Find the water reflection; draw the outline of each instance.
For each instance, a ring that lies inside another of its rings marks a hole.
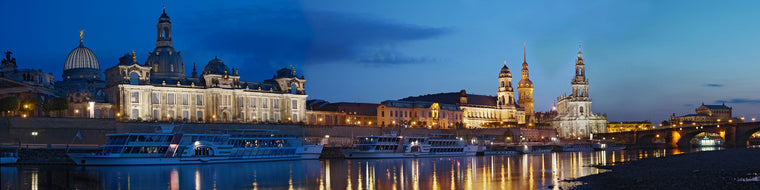
[[[54,166],[34,166],[2,167],[2,189],[205,189],[363,189],[396,189],[400,190],[435,189],[546,189],[551,185],[555,190],[560,180],[574,178],[604,172],[588,165],[608,164],[649,157],[659,157],[682,153],[684,150],[661,150],[611,151],[530,154],[513,156],[497,156],[397,159],[318,160],[206,165],[104,167]],[[689,151],[702,151],[707,149],[686,150]]]

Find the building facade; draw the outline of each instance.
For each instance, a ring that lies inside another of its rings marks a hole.
[[[626,122],[620,121],[622,122],[609,122],[607,125],[607,133],[615,133],[619,132],[636,131],[649,130],[653,129],[652,123],[648,121],[624,121]]]
[[[380,104],[366,103],[360,103],[344,102],[332,103],[322,100],[307,100],[307,114],[308,120],[307,124],[312,125],[344,125],[367,126],[378,126],[377,113],[377,108]]]
[[[11,114],[7,113],[0,114],[1,115],[6,115],[37,116],[43,115],[42,108],[43,103],[55,97],[56,95],[53,82],[54,78],[51,73],[45,73],[40,70],[28,69],[19,69],[15,58],[11,57],[12,52],[6,51],[5,56],[0,65],[0,98],[11,97],[16,97],[21,105],[20,112]]]
[[[463,126],[462,121],[463,118],[462,111],[457,105],[420,101],[383,101],[377,108],[377,119],[381,126],[423,127],[441,129],[449,129]]]
[[[568,138],[587,137],[593,133],[602,133],[606,132],[607,121],[605,116],[594,114],[591,109],[592,100],[589,95],[588,90],[589,83],[586,77],[584,60],[580,45],[575,64],[575,75],[571,83],[572,89],[572,94],[568,96],[557,97],[557,115],[552,122],[552,127],[558,130],[560,137]]]
[[[216,57],[208,62],[199,77],[194,66],[191,77],[186,77],[181,53],[173,47],[171,28],[172,26],[168,16],[164,11],[158,20],[156,47],[149,55],[145,64],[138,63],[134,51],[119,59],[119,63],[105,71],[106,81],[106,100],[113,103],[116,115],[122,119],[137,120],[155,120],[160,121],[183,120],[195,122],[240,122],[297,123],[306,121],[306,95],[304,85],[306,81],[303,76],[297,76],[294,67],[279,69],[273,78],[260,82],[241,82],[238,70],[234,68],[230,69],[222,60]]]

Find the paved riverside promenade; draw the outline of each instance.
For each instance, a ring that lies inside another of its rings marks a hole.
[[[30,118],[10,117],[4,118],[0,117],[0,143],[15,143],[45,145],[49,144],[56,145],[65,145],[71,143],[73,139],[75,144],[105,144],[107,140],[105,134],[120,133],[137,132],[154,133],[157,125],[169,123],[141,122],[122,122],[106,119],[59,118],[39,117]],[[431,129],[409,128],[404,129],[394,128],[343,126],[306,126],[294,124],[262,124],[240,123],[186,123],[181,130],[185,133],[208,133],[209,131],[229,129],[263,129],[278,130],[277,134],[286,135],[301,136],[312,142],[321,142],[322,138],[329,136],[329,146],[340,146],[350,144],[355,136],[374,135],[381,135],[395,132],[399,135],[409,136],[439,134],[451,134],[469,140],[476,136],[486,135],[494,137],[498,141],[504,139],[505,135],[515,136],[521,134],[520,128],[469,129]],[[552,130],[541,131],[546,134],[547,138],[557,134]],[[78,131],[83,139],[74,139]],[[35,137],[32,132],[37,132]]]
[[[715,151],[688,153],[657,158],[649,158],[641,160],[628,162],[611,166],[593,166],[603,169],[608,169],[608,172],[583,177],[573,180],[565,181],[563,189],[645,189],[649,190],[658,189],[676,190],[681,189],[687,190],[698,189],[718,189],[743,190],[760,189],[760,147],[750,149],[731,149]]]

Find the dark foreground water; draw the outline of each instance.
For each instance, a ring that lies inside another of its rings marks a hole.
[[[509,156],[485,156],[407,159],[355,159],[351,160],[337,159],[224,164],[152,166],[103,166],[43,165],[1,166],[2,189],[190,189],[385,189],[558,189],[557,184],[562,180],[603,172],[602,170],[586,166],[626,161],[650,157],[659,157],[682,153],[681,150],[656,150],[612,151],[555,153]]]

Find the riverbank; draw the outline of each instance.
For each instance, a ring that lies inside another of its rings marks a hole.
[[[760,174],[760,148],[752,149],[734,149],[705,152],[688,153],[658,158],[652,158],[606,166],[592,166],[602,169],[606,169],[611,171],[564,181],[563,189],[655,189],[760,189],[760,183],[757,179]],[[739,179],[754,178],[754,181],[741,181]]]

